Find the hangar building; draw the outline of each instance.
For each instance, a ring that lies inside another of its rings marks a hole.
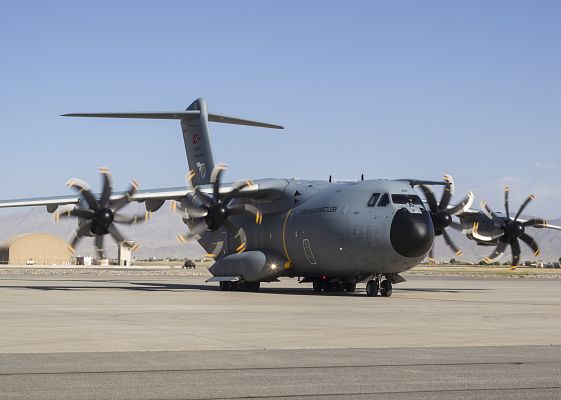
[[[55,264],[68,264],[72,258],[72,254],[67,243],[62,239],[56,236],[44,233],[30,233],[16,236],[12,238],[0,245],[0,263],[17,265],[34,264],[50,265]]]

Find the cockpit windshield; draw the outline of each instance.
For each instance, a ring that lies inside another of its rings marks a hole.
[[[411,194],[392,194],[392,200],[394,204],[405,204],[418,205],[422,205],[422,202],[418,195]]]

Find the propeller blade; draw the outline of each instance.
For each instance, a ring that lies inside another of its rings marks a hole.
[[[245,232],[243,228],[239,228],[234,224],[228,220],[227,220],[225,221],[224,222],[224,226],[228,231],[231,234],[236,238],[237,238],[240,243],[236,250],[237,253],[241,253],[245,251],[247,248],[247,238]]]
[[[95,213],[91,210],[77,208],[72,209],[63,211],[58,211],[54,213],[54,218],[57,223],[61,218],[76,217],[86,219],[91,219]]]
[[[205,222],[201,222],[194,226],[195,227],[190,228],[190,231],[184,234],[179,234],[176,239],[180,242],[185,243],[193,239],[198,240],[201,238],[200,235],[201,234],[208,229],[207,225]]]
[[[219,189],[220,191],[221,177],[222,175],[227,168],[228,167],[224,164],[220,164],[216,165],[211,174],[210,182],[213,184],[213,201],[217,203],[220,199],[220,194]]]
[[[261,224],[263,219],[263,215],[260,210],[256,207],[250,204],[237,204],[229,208],[230,215],[251,215],[255,216],[255,224]]]
[[[232,199],[241,193],[241,191],[247,187],[253,186],[254,182],[250,179],[243,181],[239,181],[234,184],[232,188],[232,192],[227,195],[223,200],[224,204],[228,204]]]
[[[99,203],[101,208],[105,208],[109,206],[110,200],[111,195],[113,190],[112,187],[112,177],[110,172],[108,168],[100,168],[99,171],[102,175],[103,179],[103,188],[101,197]]]
[[[193,187],[192,188],[194,192],[194,195],[202,204],[205,208],[209,208],[212,204],[212,199],[207,196],[206,194],[202,193],[198,186],[193,186],[192,182],[192,178],[196,175],[195,171],[191,170],[190,170],[186,176],[186,181],[189,187]]]
[[[438,205],[435,197],[433,192],[432,191],[429,187],[422,184],[418,185],[421,189],[429,206],[430,211],[434,213],[438,212]]]
[[[170,206],[171,210],[180,214],[188,218],[198,218],[205,217],[208,213],[207,209],[200,208],[190,205],[186,203],[182,203],[177,201],[171,201]]]
[[[461,256],[463,253],[463,251],[457,247],[446,231],[445,229],[443,232],[443,236],[446,243],[455,253],[456,256]]]
[[[73,254],[75,252],[75,248],[79,241],[90,232],[91,227],[92,223],[93,222],[89,221],[81,225],[73,232],[68,240],[70,249]]]
[[[110,234],[117,243],[120,244],[126,241],[126,240],[117,228],[112,224],[108,227],[108,230]]]
[[[95,237],[95,249],[96,255],[98,259],[105,259],[104,248],[103,246],[104,236],[100,235]]]
[[[493,212],[487,204],[487,202],[483,200],[480,204],[482,210],[485,216],[493,222],[496,227],[501,227],[504,225],[504,221]]]
[[[530,202],[535,199],[535,196],[531,195],[524,201],[524,202],[521,206],[516,215],[514,219],[516,221]]]
[[[212,204],[212,198],[211,198],[205,194],[197,187],[197,186],[193,188],[195,197],[200,201],[205,208],[209,208]]]
[[[507,219],[510,220],[509,200],[509,193],[510,189],[509,187],[505,187],[504,192],[504,203]]]
[[[453,178],[449,175],[444,175],[444,180],[446,183],[445,185],[443,194],[439,205],[439,210],[446,210],[450,202],[450,200],[455,190]]]
[[[512,268],[516,268],[518,266],[520,259],[520,252],[521,254],[520,245],[518,239],[514,239],[511,243],[512,259]]]
[[[534,256],[537,257],[540,255],[540,251],[539,247],[537,243],[532,237],[525,233],[520,236],[520,240],[521,240],[531,248],[534,253]]]
[[[480,234],[479,231],[479,222],[475,222],[471,230],[470,234],[476,239],[482,241],[491,241],[499,238],[503,236],[504,236],[504,232],[498,235],[490,236],[485,236]]]
[[[73,189],[81,194],[88,204],[89,208],[96,211],[100,208],[98,201],[90,190],[89,186],[83,181],[74,177],[67,182],[67,188]]]
[[[214,258],[218,257],[222,251],[222,250],[224,246],[224,242],[222,241],[218,241],[220,242],[217,242],[212,252],[205,255],[208,257],[213,258]]]
[[[436,263],[437,260],[434,257],[434,246],[430,249],[429,253],[428,258],[429,263]]]
[[[475,198],[474,193],[470,191],[462,201],[452,208],[447,211],[452,215],[457,215],[461,214],[469,209],[470,209],[473,204]]]
[[[498,244],[498,245],[491,255],[487,257],[485,257],[483,261],[488,264],[490,264],[502,258],[507,247],[507,243],[502,242]]]
[[[548,224],[546,220],[537,218],[533,218],[529,220],[522,223],[523,226],[526,227],[545,228]]]
[[[110,205],[111,209],[115,212],[119,211],[123,207],[131,202],[134,195],[138,190],[139,186],[139,184],[134,178],[131,182],[130,187],[125,195],[124,195],[120,198],[110,203]]]
[[[147,211],[143,214],[136,215],[132,216],[129,216],[115,215],[114,220],[115,223],[128,225],[132,225],[146,222],[151,219],[152,213]]]

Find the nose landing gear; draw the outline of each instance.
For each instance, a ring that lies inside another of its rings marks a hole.
[[[379,294],[383,297],[390,297],[393,291],[392,284],[390,280],[386,279],[380,282],[380,278],[376,278],[368,281],[366,286],[366,290],[367,296],[373,297]]]

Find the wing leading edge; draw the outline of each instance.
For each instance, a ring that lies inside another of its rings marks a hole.
[[[193,193],[193,189],[188,189],[184,187],[174,187],[172,188],[164,188],[140,190],[132,196],[131,201],[138,202],[146,202],[146,206],[152,211],[156,211],[165,201],[172,200],[178,201]],[[71,205],[77,205],[80,201],[80,197],[75,195],[67,196],[43,197],[20,199],[4,200],[0,200],[0,208],[30,207],[37,206],[46,206],[48,211],[52,213],[60,206]],[[286,180],[266,180],[252,184],[232,196],[237,197],[260,199],[269,199],[276,198],[281,195],[286,184]],[[234,183],[229,183],[220,189],[220,193],[226,195],[234,191]],[[205,185],[200,188],[201,192],[211,195],[213,190],[211,185]],[[116,200],[126,195],[126,192],[115,192],[110,199]]]

